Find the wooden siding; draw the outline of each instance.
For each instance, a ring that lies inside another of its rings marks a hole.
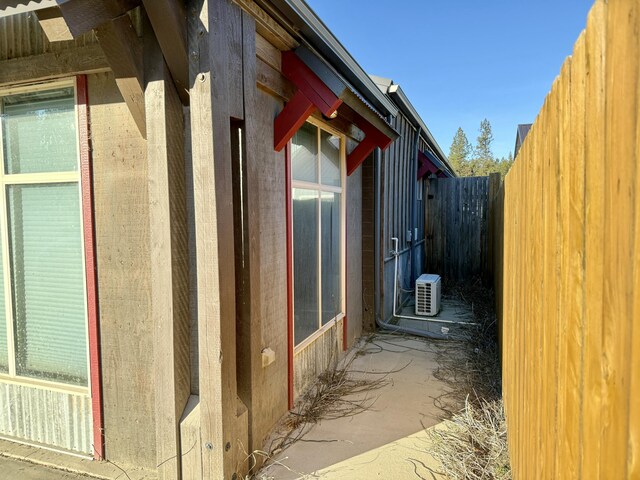
[[[578,38],[572,57],[565,62],[496,199],[505,209],[496,217],[495,228],[505,238],[496,245],[496,288],[502,340],[503,387],[512,467],[515,479],[640,478],[640,224],[639,111],[640,5],[636,0],[597,1],[590,12],[586,32]]]
[[[140,134],[117,88],[113,74],[97,74],[88,77],[94,181],[96,244],[98,275],[103,385],[103,398],[106,456],[111,461],[155,469],[156,465],[153,341],[153,322],[151,311],[148,175],[146,157],[147,144]]]
[[[362,166],[347,178],[346,193],[346,229],[347,236],[346,257],[346,296],[347,335],[346,342],[348,348],[361,336],[363,327],[363,261],[362,198]]]

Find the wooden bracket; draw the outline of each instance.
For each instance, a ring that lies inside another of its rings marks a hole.
[[[429,174],[436,174],[438,177],[443,178],[447,176],[442,170],[435,166],[435,165],[426,153],[418,150],[418,160],[420,164],[417,173],[417,179],[420,179]]]
[[[355,120],[357,125],[363,132],[366,136],[353,151],[347,156],[347,175],[351,175],[373,151],[377,147],[385,150],[391,144],[393,140],[377,129],[361,116]]]
[[[292,51],[284,51],[282,55],[282,74],[297,87],[297,91],[285,107],[276,118],[274,124],[274,149],[280,152],[313,112],[317,109],[326,116],[330,116],[335,113],[342,102],[302,60]]]

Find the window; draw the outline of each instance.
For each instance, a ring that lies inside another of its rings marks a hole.
[[[293,291],[294,337],[295,345],[299,345],[319,330],[344,316],[344,191],[344,138],[314,123],[305,123],[293,137],[291,146],[293,259]]]
[[[71,81],[0,92],[0,263],[0,376],[53,382],[88,387],[88,354],[85,270],[75,87]]]

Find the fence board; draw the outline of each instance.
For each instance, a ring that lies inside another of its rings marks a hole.
[[[640,247],[640,169],[637,162],[640,154],[639,116],[640,108],[640,4],[635,0],[599,1],[590,12],[586,29],[576,43],[572,57],[566,61],[502,186],[491,194],[491,222],[495,287],[503,372],[503,389],[513,475],[515,479],[636,478],[640,475]]]
[[[441,275],[445,281],[463,280],[476,276],[481,276],[490,282],[493,265],[490,261],[494,256],[488,252],[493,232],[488,225],[491,218],[489,211],[493,204],[489,201],[498,192],[499,174],[490,181],[490,177],[449,178],[430,179],[428,184],[425,213],[425,231],[426,243],[425,250],[427,271]]]

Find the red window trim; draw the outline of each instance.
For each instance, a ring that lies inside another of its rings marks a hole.
[[[82,210],[84,230],[84,241],[88,321],[90,372],[90,383],[93,426],[93,439],[94,459],[104,459],[103,413],[101,372],[100,337],[97,289],[97,276],[94,225],[94,212],[92,174],[92,161],[90,143],[90,134],[87,81],[86,75],[78,75],[76,79],[77,108],[82,196]]]

